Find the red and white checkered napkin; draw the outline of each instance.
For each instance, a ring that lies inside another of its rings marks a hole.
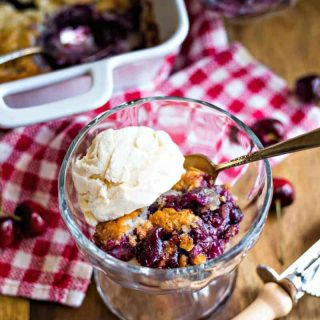
[[[79,255],[78,251],[59,215],[57,193],[57,177],[60,164],[71,141],[83,126],[98,113],[125,101],[151,95],[170,95],[191,97],[208,101],[228,110],[250,125],[256,119],[270,116],[280,119],[287,127],[289,136],[316,127],[320,124],[320,113],[315,106],[302,104],[291,95],[285,82],[265,67],[255,61],[240,44],[229,45],[222,23],[212,13],[201,10],[197,0],[188,1],[191,24],[190,33],[176,62],[175,72],[168,80],[149,91],[133,90],[119,94],[111,99],[107,105],[95,111],[61,120],[14,130],[6,134],[0,141],[1,186],[2,204],[5,212],[12,213],[18,202],[25,200],[31,200],[44,207],[46,218],[50,220],[50,227],[46,233],[38,238],[24,240],[12,247],[0,251],[0,293],[58,302],[73,306],[80,305],[90,281],[92,269]]]

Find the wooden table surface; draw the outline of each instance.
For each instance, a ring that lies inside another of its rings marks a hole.
[[[292,85],[297,77],[303,74],[313,72],[320,72],[320,0],[300,0],[297,6],[278,15],[239,25],[228,25],[229,38],[242,42],[252,54],[288,81]],[[289,264],[314,242],[320,237],[320,191],[319,187],[320,175],[320,149],[295,154],[289,157],[274,169],[274,175],[289,178],[296,188],[297,197],[295,202],[291,207],[286,209],[283,218],[283,223],[286,227],[284,236],[285,258],[285,265]],[[82,307],[74,309],[54,304],[0,296],[0,319],[7,320],[88,320],[111,320],[116,319],[104,306],[92,282]],[[272,266],[279,271],[282,269],[275,256],[276,240],[276,226],[274,217],[270,216],[264,231],[256,246],[241,264],[239,270],[239,275],[234,294],[219,319],[228,319],[247,305],[253,300],[262,284],[255,272],[256,264],[263,263]],[[304,297],[285,320],[313,320],[320,319],[320,300],[310,297]]]

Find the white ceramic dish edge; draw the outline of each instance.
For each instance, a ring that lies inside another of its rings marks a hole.
[[[155,12],[156,16],[166,16],[166,12],[170,14],[176,13],[177,27],[173,34],[166,40],[157,46],[115,56],[91,63],[68,68],[66,69],[7,83],[0,85],[0,127],[5,128],[13,128],[51,120],[91,110],[101,106],[107,102],[115,91],[128,87],[132,85],[139,86],[153,80],[154,75],[158,72],[166,56],[176,51],[186,37],[189,27],[189,23],[186,8],[183,0],[169,0],[161,1],[161,5],[154,0]],[[23,108],[13,108],[8,105],[5,100],[6,96],[30,91],[78,77],[90,74],[92,86],[84,93],[61,100]],[[125,79],[125,85],[121,85],[118,80]],[[157,21],[161,32],[161,21]]]

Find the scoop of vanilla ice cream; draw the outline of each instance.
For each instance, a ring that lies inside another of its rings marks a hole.
[[[150,205],[163,193],[169,190],[181,177],[184,172],[184,157],[178,147],[165,131],[156,131],[148,127],[136,127],[132,126],[117,130],[108,129],[99,133],[94,139],[85,156],[76,159],[72,166],[72,173],[74,184],[78,194],[79,203],[88,223],[95,225],[96,223],[115,219],[136,210]]]

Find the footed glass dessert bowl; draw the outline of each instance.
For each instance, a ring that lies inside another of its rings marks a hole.
[[[243,214],[237,223],[237,231],[230,239],[220,254],[195,265],[183,267],[171,264],[168,268],[144,267],[135,262],[122,261],[104,251],[94,243],[95,228],[88,224],[79,206],[76,189],[72,177],[72,165],[76,159],[83,157],[97,134],[109,128],[119,129],[131,126],[144,126],[167,132],[180,149],[184,155],[202,153],[217,163],[254,151],[262,147],[258,139],[244,123],[224,110],[205,102],[190,99],[173,97],[157,97],[137,100],[121,105],[102,114],[92,121],[79,133],[70,146],[61,167],[59,179],[59,206],[63,218],[82,254],[94,266],[97,288],[103,300],[113,313],[122,319],[143,319],[190,320],[200,319],[209,315],[223,305],[231,294],[235,283],[237,266],[256,242],[263,229],[272,196],[272,180],[270,164],[265,160],[227,170],[219,175],[216,184],[227,184],[229,190]]]

